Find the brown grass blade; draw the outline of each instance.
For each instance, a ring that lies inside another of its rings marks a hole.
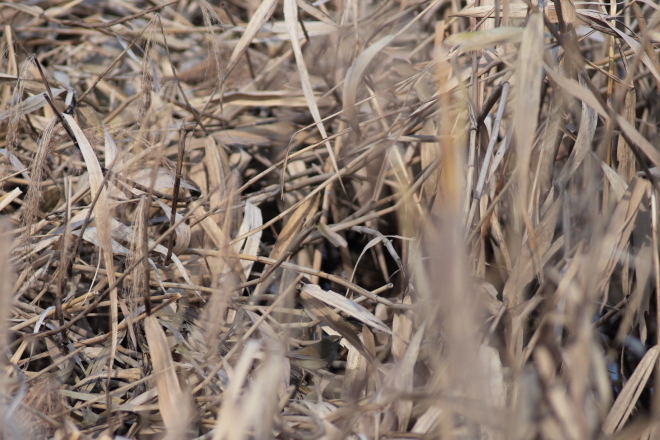
[[[659,8],[652,0],[594,5],[558,0],[538,4],[506,0],[434,1],[175,0],[152,6],[141,1],[62,2],[2,2],[0,95],[0,220],[11,232],[0,236],[1,355],[0,429],[6,438],[151,438],[240,439],[441,438],[538,439],[652,438],[660,415],[658,345],[657,179],[660,174],[657,47]],[[325,368],[299,371],[283,353],[319,343],[327,334],[344,338],[336,356],[306,363]]]
[[[325,291],[317,285],[309,284],[305,284],[302,290],[302,292],[323,302],[332,307],[336,308],[369,326],[385,333],[391,334],[391,330],[381,321],[366,309],[362,306],[332,291]]]
[[[361,136],[358,113],[356,108],[357,90],[364,74],[369,65],[378,54],[394,40],[395,35],[388,35],[383,37],[363,51],[358,56],[351,65],[347,72],[344,80],[343,93],[343,110],[349,125],[355,133]]]
[[[629,379],[614,403],[608,414],[603,427],[603,432],[607,434],[611,434],[621,429],[628,419],[635,406],[644,385],[650,376],[656,361],[660,352],[660,347],[657,346],[652,348],[646,353]]]
[[[541,88],[543,77],[543,60],[544,46],[543,35],[544,27],[542,13],[535,12],[530,14],[522,38],[516,72],[517,78],[515,89],[513,116],[518,156],[517,167],[521,204],[521,209],[526,209],[527,203],[530,162],[532,148],[537,126],[537,118],[530,116],[537,114],[540,108]]]
[[[158,404],[160,413],[167,430],[166,439],[180,439],[191,438],[188,432],[191,421],[192,411],[190,407],[190,397],[186,395],[178,380],[166,337],[156,317],[151,315],[145,319],[144,327],[147,340],[149,344],[158,393]]]
[[[328,137],[324,124],[321,118],[305,61],[303,55],[298,34],[298,13],[296,0],[284,0],[284,11],[286,27],[289,34],[300,77],[303,92],[310,112],[323,139]],[[332,147],[328,141],[325,144],[334,169],[338,174],[339,170],[337,163]]]
[[[224,77],[221,82],[224,82],[236,65],[240,57],[244,55],[255,36],[259,30],[270,18],[274,11],[277,4],[277,0],[263,0],[254,13],[244,30],[242,35],[233,51],[227,64]]]

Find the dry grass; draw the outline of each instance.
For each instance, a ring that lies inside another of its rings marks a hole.
[[[658,149],[660,8],[653,2],[516,1],[308,0],[18,1],[0,4],[0,133],[0,439],[46,438],[227,439],[532,439],[659,438],[660,338],[658,212],[660,153]],[[301,372],[289,353],[329,335],[342,335],[342,347],[326,369]]]

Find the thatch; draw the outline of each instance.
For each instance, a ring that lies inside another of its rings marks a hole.
[[[0,4],[0,133],[0,439],[46,438],[287,439],[393,438],[536,439],[656,438],[660,407],[660,357],[658,207],[660,153],[658,149],[660,8],[652,1],[614,2],[532,1],[289,0],[17,1]]]

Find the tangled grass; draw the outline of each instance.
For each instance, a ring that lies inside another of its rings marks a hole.
[[[658,437],[660,363],[658,205],[660,153],[658,149],[660,8],[651,0],[612,2],[484,0],[325,0],[130,1],[126,0],[18,1],[1,3],[0,116],[0,439],[377,439],[649,439]],[[301,349],[331,335],[341,336],[341,349],[300,363]]]

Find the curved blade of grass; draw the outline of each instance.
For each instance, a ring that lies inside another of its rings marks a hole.
[[[169,439],[184,438],[189,424],[192,413],[189,402],[184,393],[179,383],[167,339],[156,317],[152,315],[145,319],[144,327],[149,348],[158,391],[158,401],[159,409],[168,432],[165,438]]]
[[[343,110],[347,121],[350,127],[361,137],[358,115],[356,107],[357,89],[362,78],[367,68],[376,55],[391,43],[397,35],[387,35],[379,40],[361,53],[357,57],[348,70],[344,81],[343,94]]]
[[[558,73],[545,63],[544,68],[549,77],[570,94],[586,103],[590,107],[597,111],[600,115],[607,119],[610,118],[610,114],[604,109],[590,90],[582,86],[576,81],[566,77]],[[616,121],[620,128],[628,137],[644,154],[655,166],[660,167],[660,152],[654,148],[652,144],[630,123],[622,116],[618,114],[614,114]]]
[[[73,117],[63,112],[63,117],[75,136],[83,156],[88,172],[92,199],[100,192],[97,202],[93,208],[94,217],[99,237],[100,247],[102,251],[109,284],[113,285],[115,281],[115,272],[113,260],[112,240],[111,235],[109,202],[107,192],[103,186],[104,178],[100,164],[89,141]],[[118,341],[118,293],[115,287],[110,293],[111,341],[108,369],[109,378],[111,374]]]

